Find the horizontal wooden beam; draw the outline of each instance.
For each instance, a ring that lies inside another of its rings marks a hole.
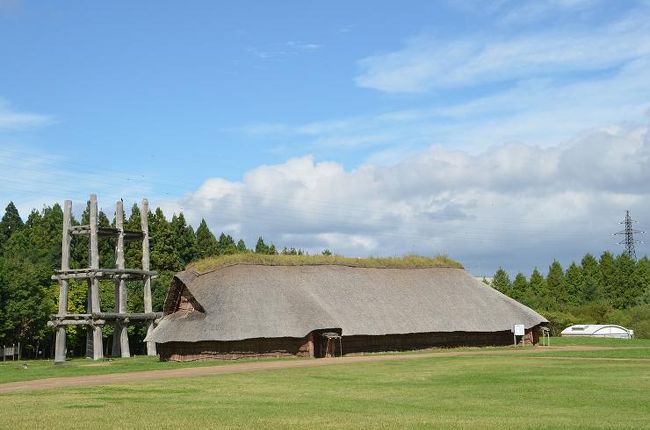
[[[108,320],[120,320],[124,319],[135,320],[153,320],[163,317],[163,312],[139,313],[113,313],[103,312],[101,313],[96,313],[92,314],[93,317]]]
[[[120,229],[115,228],[111,227],[97,227],[97,235],[103,237],[117,237],[120,233]],[[90,225],[79,225],[71,227],[69,231],[73,235],[90,235]],[[141,240],[144,236],[143,231],[125,230],[123,232],[125,240]]]
[[[58,314],[53,314],[55,315],[50,315],[50,320],[54,320],[73,319],[77,320],[80,319],[91,319],[93,315],[89,314],[64,314],[62,315]]]
[[[107,321],[99,319],[91,320],[64,319],[60,320],[56,319],[47,322],[47,326],[51,327],[66,326],[90,326],[105,325]]]
[[[125,313],[103,312],[97,313],[54,315],[50,315],[50,320],[54,321],[61,320],[73,320],[77,321],[100,320],[117,320],[121,319],[140,320],[153,320],[163,317],[163,312],[137,313]]]
[[[54,280],[79,279],[97,278],[114,279],[125,279],[138,278],[145,279],[148,277],[154,277],[157,275],[157,271],[152,271],[137,269],[97,269],[86,268],[82,269],[56,270],[57,273],[50,278]]]

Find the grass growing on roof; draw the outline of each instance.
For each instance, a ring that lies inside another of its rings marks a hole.
[[[312,265],[338,265],[354,267],[379,268],[463,268],[462,264],[444,255],[433,257],[410,255],[399,257],[377,257],[355,258],[332,255],[333,256],[317,255],[270,255],[249,253],[236,254],[211,257],[192,263],[187,268],[200,272],[204,272],[227,266],[238,264],[276,265],[289,266]]]

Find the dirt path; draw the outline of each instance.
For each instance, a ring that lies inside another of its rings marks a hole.
[[[298,359],[293,361],[248,362],[229,365],[142,371],[97,375],[89,375],[73,377],[60,377],[0,384],[0,394],[13,392],[95,385],[127,383],[168,378],[193,377],[210,375],[229,374],[263,370],[315,367],[357,363],[405,360],[426,358],[445,357],[457,357],[477,355],[505,355],[527,353],[539,353],[552,350],[561,351],[580,351],[614,349],[607,347],[575,346],[553,347],[500,350],[490,350],[450,351],[419,353],[365,355],[323,359]]]

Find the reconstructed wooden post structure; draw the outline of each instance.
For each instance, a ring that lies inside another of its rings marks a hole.
[[[62,241],[61,272],[69,270],[71,236],[69,232],[71,224],[71,212],[72,202],[67,199],[64,204],[63,220]],[[65,325],[56,326],[55,351],[55,362],[64,362],[66,353],[66,342]],[[59,282],[60,287],[58,311],[57,316],[63,318],[67,314],[68,294],[68,279],[60,279]]]
[[[130,352],[128,338],[128,321],[117,319],[115,320],[112,351],[112,356],[130,357]],[[116,268],[125,270],[124,245],[124,217],[123,202],[119,200],[116,204],[115,225],[118,232],[115,251],[116,263]],[[114,280],[116,281],[115,298],[115,307],[116,313],[121,314],[128,313],[127,304],[127,296],[126,281],[121,278]],[[150,269],[147,266],[146,270]]]
[[[148,221],[148,217],[141,215],[141,228],[143,236],[142,241],[142,269],[146,271],[150,271],[149,246]],[[144,280],[144,313],[152,313],[151,277],[146,277]],[[147,342],[147,355],[152,356],[156,356],[156,347],[155,342]],[[143,199],[141,206],[141,214],[148,214],[148,203],[147,199]],[[154,321],[149,321],[147,328],[147,337],[154,328]]]
[[[150,270],[149,255],[148,214],[148,201],[144,199],[140,208],[141,222],[141,231],[128,231],[124,229],[124,213],[122,200],[116,203],[115,228],[98,227],[97,198],[92,194],[89,203],[89,225],[71,226],[71,215],[72,201],[65,200],[64,208],[61,269],[51,278],[59,281],[60,288],[58,313],[51,316],[48,324],[56,329],[55,352],[55,362],[60,363],[66,360],[66,327],[82,325],[88,327],[86,350],[86,356],[98,360],[103,358],[103,346],[102,327],[109,321],[113,321],[114,332],[111,356],[130,357],[128,337],[128,324],[132,321],[146,321],[148,333],[152,330],[156,319],[161,317],[162,313],[152,312],[151,287],[151,280],[157,273]],[[71,314],[67,312],[69,279],[86,279],[88,284],[87,314]],[[72,236],[89,235],[89,267],[82,269],[70,269],[70,249]],[[126,280],[143,280],[144,313],[129,313],[127,307],[127,297]],[[100,237],[116,237],[115,257],[116,261],[116,269],[104,269],[99,267],[98,241]],[[127,240],[142,240],[142,269],[125,268],[124,245]],[[99,284],[101,279],[113,279],[115,283],[115,312],[102,312],[99,293]],[[156,355],[155,343],[147,342],[147,355]]]

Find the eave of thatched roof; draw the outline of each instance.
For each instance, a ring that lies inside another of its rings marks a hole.
[[[227,341],[254,338],[303,337],[313,330],[324,329],[340,329],[344,335],[376,335],[435,332],[490,332],[510,330],[515,323],[531,327],[547,321],[541,315],[478,281],[462,269],[446,268],[399,269],[395,268],[363,268],[338,265],[310,265],[292,266],[238,264],[217,269],[200,274],[193,270],[178,273],[169,292],[164,318],[147,339],[160,343],[177,341],[188,342],[216,340]],[[183,288],[201,305],[203,312],[174,312],[175,299]]]

